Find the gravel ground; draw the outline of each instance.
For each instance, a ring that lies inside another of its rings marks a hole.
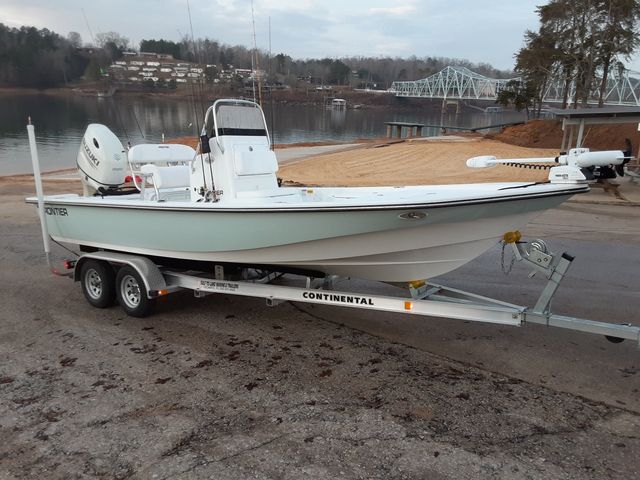
[[[128,318],[117,308],[98,310],[89,306],[71,280],[46,275],[36,216],[21,200],[28,191],[26,185],[3,185],[0,209],[1,313],[0,338],[0,478],[264,479],[269,478],[296,479],[358,478],[367,479],[628,479],[640,477],[640,415],[631,408],[523,380],[518,376],[456,360],[409,345],[409,339],[389,340],[346,325],[339,317],[360,315],[358,310],[335,309],[336,315],[287,303],[268,309],[261,300],[216,295],[196,300],[186,293],[164,298],[155,316],[144,320]],[[630,387],[638,384],[636,369],[628,372]]]

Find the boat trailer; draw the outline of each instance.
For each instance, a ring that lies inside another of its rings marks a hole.
[[[635,341],[640,349],[640,327],[624,324],[615,324],[553,314],[551,310],[551,302],[574,258],[566,253],[558,255],[550,252],[543,241],[521,242],[520,232],[509,232],[503,238],[504,246],[511,247],[516,260],[533,267],[532,275],[540,271],[548,280],[535,305],[531,308],[521,306],[428,282],[410,282],[407,295],[403,297],[364,294],[351,291],[340,291],[333,289],[339,277],[331,276],[323,278],[287,275],[285,285],[280,279],[286,274],[249,268],[233,269],[228,273],[223,265],[215,265],[213,272],[193,271],[181,271],[160,266],[147,257],[131,254],[103,251],[83,254],[78,260],[64,262],[70,276],[80,282],[86,299],[94,306],[104,308],[113,305],[115,298],[127,314],[136,317],[145,317],[152,313],[156,299],[180,290],[191,290],[197,298],[215,293],[264,298],[268,307],[283,302],[295,302],[328,305],[432,317],[438,317],[516,326],[532,323],[603,335],[611,342],[618,343],[626,339]],[[296,282],[301,286],[287,285]]]

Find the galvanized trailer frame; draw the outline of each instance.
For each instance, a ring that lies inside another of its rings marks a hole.
[[[289,282],[299,281],[303,286],[292,286],[272,283],[283,274],[276,272],[265,272],[260,276],[255,275],[256,271],[246,268],[241,270],[241,278],[227,275],[223,266],[216,265],[213,272],[186,272],[160,267],[148,258],[136,255],[103,251],[85,254],[72,264],[74,280],[82,281],[82,264],[90,260],[105,263],[117,270],[126,266],[138,273],[138,287],[128,291],[135,305],[135,300],[152,301],[156,298],[181,290],[192,290],[196,297],[217,293],[251,297],[264,298],[269,307],[285,301],[329,305],[421,316],[447,318],[515,326],[532,323],[603,335],[609,340],[616,343],[626,339],[635,341],[640,349],[640,327],[624,324],[615,324],[553,314],[549,306],[574,257],[565,253],[558,255],[548,252],[545,243],[539,239],[528,244],[521,241],[518,233],[507,238],[507,243],[511,246],[516,259],[532,266],[535,272],[542,272],[548,280],[534,307],[529,308],[460,290],[426,282],[414,282],[408,286],[409,294],[404,297],[373,295],[333,289],[337,277],[318,278],[306,277],[289,277]],[[128,311],[129,300],[117,299],[131,316],[146,316],[149,311]],[[123,289],[117,284],[114,289],[118,292]],[[128,280],[131,287],[131,275]]]

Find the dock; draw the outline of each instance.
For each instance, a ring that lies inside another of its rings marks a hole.
[[[449,130],[476,132],[483,130],[488,130],[496,128],[501,128],[509,126],[525,124],[525,121],[510,122],[506,122],[479,127],[466,127],[446,125],[436,125],[407,122],[384,122],[387,127],[386,136],[388,138],[403,138],[403,135],[406,131],[406,138],[411,138],[415,136],[421,137],[424,128],[436,128],[445,133]]]
[[[402,133],[406,130],[407,134],[407,138],[411,138],[414,136],[422,137],[422,130],[425,126],[424,124],[408,122],[384,122],[387,127],[387,138],[395,138],[393,137],[402,138]]]
[[[490,129],[507,127],[508,126],[521,125],[527,123],[524,121],[519,121],[515,122],[506,122],[479,127],[465,127],[445,125],[424,125],[424,127],[429,128],[436,128],[441,129],[444,134],[448,130],[453,130],[473,132],[477,132],[483,130],[490,130]]]

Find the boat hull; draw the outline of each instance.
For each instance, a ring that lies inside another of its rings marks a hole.
[[[48,231],[54,240],[101,249],[128,252],[148,256],[199,261],[270,266],[305,270],[391,282],[402,282],[431,278],[451,271],[472,260],[497,243],[503,233],[521,228],[542,211],[560,204],[573,194],[557,194],[476,204],[443,206],[405,205],[380,209],[301,210],[241,211],[234,209],[201,209],[141,208],[89,205],[47,198],[45,202]]]

